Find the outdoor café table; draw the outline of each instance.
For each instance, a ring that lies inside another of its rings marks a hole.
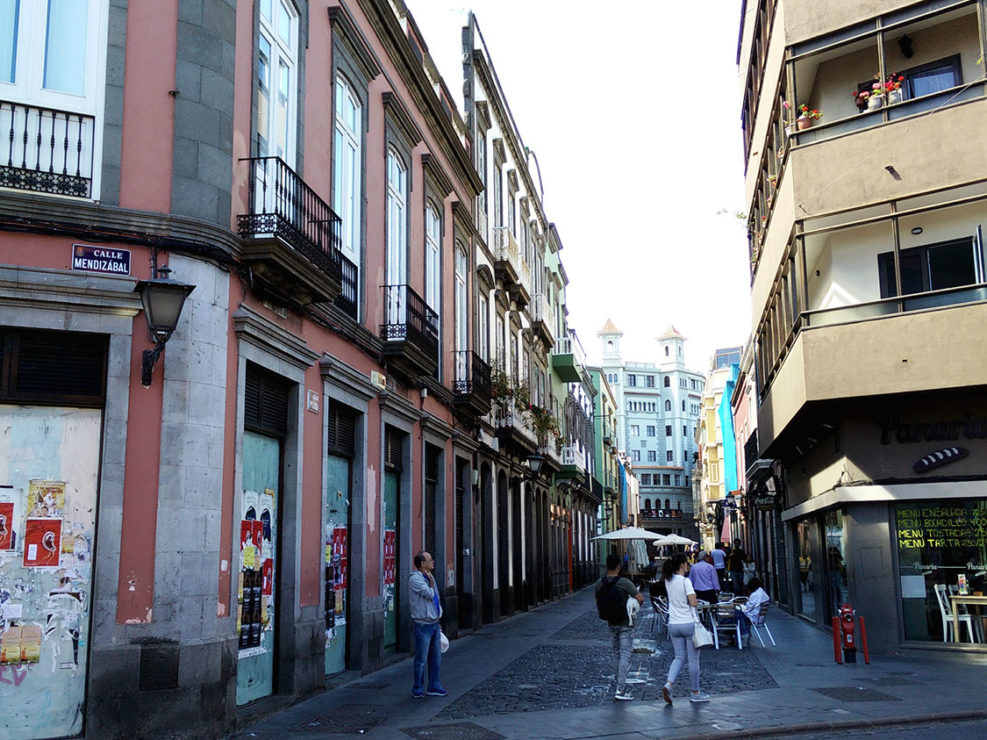
[[[983,596],[951,594],[949,596],[951,602],[953,623],[953,642],[960,642],[959,621],[958,604],[981,606],[987,606],[987,596]]]

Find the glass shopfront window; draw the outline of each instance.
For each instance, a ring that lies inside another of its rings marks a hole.
[[[951,596],[982,596],[987,585],[987,499],[955,499],[930,502],[900,503],[894,509],[905,639],[917,641],[943,641],[955,639],[952,630]],[[984,642],[987,629],[987,608],[974,604],[959,603],[959,640],[966,643]]]
[[[849,593],[847,587],[847,576],[845,552],[844,548],[845,538],[844,519],[842,511],[834,510],[827,513],[824,520],[826,547],[826,565],[827,581],[826,586],[827,612],[824,616],[828,619],[837,615],[840,605],[849,601]]]
[[[797,565],[799,572],[800,590],[798,602],[799,614],[816,621],[818,606],[823,598],[821,593],[822,581],[822,558],[819,545],[818,526],[815,520],[809,519],[796,523],[796,551]]]

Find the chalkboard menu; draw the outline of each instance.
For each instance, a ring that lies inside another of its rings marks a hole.
[[[917,550],[928,548],[972,547],[979,548],[987,545],[987,507],[980,500],[964,501],[953,500],[933,503],[928,502],[898,505],[896,512],[897,538],[899,550]]]

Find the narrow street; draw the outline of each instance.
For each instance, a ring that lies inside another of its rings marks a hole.
[[[767,621],[778,645],[761,647],[754,636],[752,649],[704,650],[701,657],[701,685],[713,698],[708,704],[692,705],[686,700],[687,666],[678,680],[676,702],[669,708],[659,696],[673,652],[667,641],[655,646],[654,613],[645,605],[638,619],[630,673],[633,702],[614,703],[608,630],[596,614],[590,587],[570,597],[499,623],[453,642],[443,659],[442,680],[450,697],[413,700],[410,691],[410,658],[375,673],[352,680],[235,734],[234,739],[341,737],[460,739],[527,738],[577,738],[736,737],[805,734],[813,739],[841,735],[891,737],[911,724],[919,729],[935,720],[941,737],[951,737],[949,727],[982,727],[987,719],[980,692],[955,690],[957,686],[980,686],[987,655],[921,650],[872,657],[872,664],[835,665],[828,636],[803,621],[773,609]]]

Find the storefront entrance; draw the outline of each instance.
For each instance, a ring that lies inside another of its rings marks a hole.
[[[14,739],[70,736],[82,733],[89,652],[95,534],[102,413],[99,409],[0,405],[0,697],[2,737]]]

